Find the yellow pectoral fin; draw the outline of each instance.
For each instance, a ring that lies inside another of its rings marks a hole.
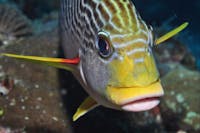
[[[63,69],[71,71],[73,71],[73,68],[69,65],[72,64],[70,65],[78,64],[79,62],[79,58],[71,59],[54,58],[43,57],[33,56],[27,56],[12,54],[2,53],[4,54],[0,54],[4,56],[18,59],[31,62],[41,64],[43,64],[57,68]]]
[[[73,121],[75,121],[80,118],[80,117],[84,115],[91,110],[100,105],[95,101],[95,100],[90,97],[89,97],[84,100],[84,101],[79,107],[76,112],[73,116]]]
[[[155,41],[155,44],[158,45],[163,42],[174,36],[186,28],[189,24],[190,23],[186,22],[184,23],[175,29],[171,31],[159,38]]]

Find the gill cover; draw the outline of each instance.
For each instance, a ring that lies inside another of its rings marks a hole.
[[[61,69],[70,70],[68,71],[73,71],[73,68],[69,65],[78,65],[80,61],[80,59],[78,58],[71,59],[53,58],[44,57],[32,56],[27,56],[12,54],[7,53],[3,53],[2,56],[5,56],[18,59],[35,63],[48,65],[49,66],[55,67]],[[82,116],[88,112],[92,109],[98,106],[99,104],[94,100],[90,97],[88,97],[80,106],[77,110],[73,117],[74,122],[75,121]],[[159,38],[155,41],[155,44],[158,45],[163,42],[174,36],[183,30],[188,26],[188,23],[186,22],[184,23],[175,29],[171,31]],[[118,91],[117,90],[113,90],[113,92],[118,93]],[[127,95],[128,97],[128,92]]]

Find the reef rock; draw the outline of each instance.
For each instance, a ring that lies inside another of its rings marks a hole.
[[[158,63],[158,68],[160,72],[161,76],[164,76],[171,71],[181,64],[182,65],[185,67],[186,67],[191,70],[197,70],[197,61],[196,59],[189,50],[183,42],[175,38],[172,38],[166,42],[163,43],[165,44],[162,44],[154,48],[155,56],[156,59]]]
[[[0,74],[1,80],[0,91],[6,89],[6,87],[9,87],[9,93],[2,93],[6,95],[0,97],[0,125],[3,131],[3,127],[14,129],[22,129],[26,132],[31,133],[52,133],[58,132],[61,133],[67,133],[71,132],[70,125],[67,120],[67,114],[64,106],[62,100],[61,95],[68,92],[64,89],[60,88],[59,82],[59,78],[57,70],[53,68],[44,66],[37,64],[29,63],[8,58],[0,56]],[[32,36],[16,42],[3,48],[0,47],[0,53],[6,53],[4,52],[12,53],[30,55],[36,55],[53,57],[57,56],[58,46],[58,37],[57,30],[52,31],[54,32],[49,33],[45,33],[38,35]],[[12,82],[4,82],[4,77],[8,77],[14,81],[12,86]]]
[[[165,89],[165,95],[162,101],[161,102],[161,112],[163,120],[163,122],[167,130],[171,131],[175,131],[182,130],[188,132],[199,132],[200,130],[200,96],[199,98],[200,90],[200,73],[197,71],[192,71],[185,68],[181,66],[178,66],[177,68],[173,70],[165,76],[162,80],[163,86]]]

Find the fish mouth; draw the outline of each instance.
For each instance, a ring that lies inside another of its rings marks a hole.
[[[146,111],[151,109],[157,106],[160,102],[159,97],[151,97],[149,98],[143,98],[138,100],[134,100],[121,106],[121,109],[125,111],[135,112]]]
[[[156,81],[150,85],[143,87],[133,87],[125,88],[119,87],[121,88],[113,87],[108,87],[107,89],[107,93],[109,97],[109,100],[120,107],[121,110],[135,112],[144,111],[149,110],[157,106],[160,102],[159,98],[164,95],[164,92],[162,87],[160,81]]]

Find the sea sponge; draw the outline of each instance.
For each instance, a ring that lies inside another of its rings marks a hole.
[[[31,25],[31,24],[28,18],[24,15],[16,8],[12,6],[1,4],[0,7],[0,45],[5,45],[9,44],[18,39],[32,35],[33,31]]]

